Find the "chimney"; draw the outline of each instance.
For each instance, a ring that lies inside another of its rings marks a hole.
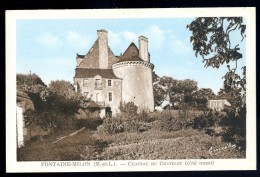
[[[139,36],[139,57],[145,61],[150,62],[149,59],[150,61],[149,57],[148,52],[148,38],[147,38],[143,36]]]
[[[108,42],[107,31],[103,29],[99,30],[97,30],[98,37],[99,51],[99,68],[102,69],[108,69]]]

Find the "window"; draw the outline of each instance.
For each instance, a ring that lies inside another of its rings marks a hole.
[[[112,93],[110,91],[108,95],[109,97],[109,101],[112,101]]]
[[[87,87],[89,82],[88,79],[83,79],[83,87]]]
[[[95,79],[95,89],[99,90],[102,89],[102,83],[101,79]]]
[[[108,80],[108,86],[112,86],[112,81],[110,80]]]

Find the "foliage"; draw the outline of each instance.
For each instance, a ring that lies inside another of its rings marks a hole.
[[[201,110],[204,111],[208,110],[207,103],[208,105],[208,100],[211,99],[217,98],[216,97],[216,96],[214,92],[213,93],[212,89],[208,88],[202,88],[193,93],[192,98],[192,102],[189,104],[192,105],[192,106],[197,108],[197,110]]]
[[[27,93],[34,105],[35,110],[27,113],[29,122],[40,126],[45,130],[51,130],[51,133],[57,129],[63,128],[67,126],[71,120],[75,119],[75,114],[79,108],[79,101],[76,97],[72,98],[73,97],[69,98],[65,95],[60,94],[58,91],[61,87],[54,87],[55,83],[59,83],[61,82],[52,82],[50,89],[43,83],[40,77],[35,74],[17,74],[17,88]],[[56,84],[61,85],[63,84]]]
[[[192,97],[192,94],[197,91],[197,82],[193,80],[188,79],[182,80],[177,80],[171,77],[168,77],[164,76],[162,77],[157,77],[156,82],[154,82],[154,96],[155,104],[156,106],[160,106],[164,100],[168,100],[172,106],[172,107],[177,106],[182,106],[187,103],[191,103],[191,99],[186,99]]]
[[[41,140],[29,143],[24,147],[18,149],[18,161],[33,161],[37,160],[41,161],[46,160],[83,160],[134,160],[177,159],[206,159],[245,158],[245,153],[244,149],[241,149],[230,139],[223,143],[221,136],[210,136],[205,133],[205,127],[201,130],[191,128],[189,121],[182,125],[190,125],[186,128],[175,131],[165,131],[157,127],[160,123],[158,116],[162,116],[163,114],[159,113],[153,115],[147,114],[140,116],[141,112],[140,111],[135,119],[137,123],[147,123],[141,121],[146,120],[152,125],[151,129],[140,133],[137,128],[133,131],[125,130],[122,132],[106,133],[98,130],[92,133],[88,131],[84,131],[72,137],[68,137],[65,141],[61,141],[55,144],[51,143],[57,139],[55,138],[70,134],[69,133],[70,127],[57,136],[57,132],[51,135],[48,135]],[[169,111],[164,113],[171,117],[170,113],[176,117],[182,118],[187,117],[193,117],[192,111],[177,111],[171,112]],[[93,125],[97,125],[98,120],[89,121],[91,120],[75,120],[73,125],[77,129],[89,124]],[[233,124],[232,121],[237,121],[234,119],[217,119],[219,115],[216,115],[215,121],[220,120],[220,125],[226,125]],[[109,125],[121,125],[119,124],[115,124],[119,119],[124,126],[125,117],[121,116],[120,119],[117,117],[113,118],[107,117],[104,121],[116,119],[113,124],[106,124]],[[150,122],[151,120],[146,117],[146,115],[155,118],[155,121]],[[214,121],[208,123],[208,127],[214,125]],[[100,129],[104,124],[104,123],[97,128]],[[181,124],[177,123],[178,125],[182,126]]]
[[[76,102],[72,100],[68,100],[61,96],[54,94],[49,95],[45,100],[42,100],[40,95],[35,93],[29,93],[29,95],[32,100],[34,104],[35,109],[36,110],[29,113],[29,121],[41,126],[44,130],[48,130],[49,128],[52,132],[56,129],[62,128],[66,127],[68,123],[75,118],[75,114],[79,108]]]
[[[133,116],[137,115],[138,107],[133,103],[135,102],[130,102],[124,103],[120,102],[119,110],[123,113],[126,114]]]
[[[67,99],[76,100],[78,101],[84,98],[82,96],[80,93],[74,91],[74,88],[72,84],[68,81],[61,80],[57,80],[55,81],[51,81],[51,83],[49,85],[49,89],[54,93],[61,96],[65,97]]]
[[[214,159],[233,158],[245,158],[244,154],[239,151],[231,144],[224,143],[218,138],[212,137],[204,133],[204,132],[191,129],[186,129],[172,132],[158,131],[151,130],[143,133],[124,133],[112,135],[95,134],[95,138],[101,139],[109,141],[109,144],[100,155],[99,159],[106,160],[145,160],[168,159],[209,159],[216,158]]]
[[[193,119],[192,127],[195,129],[204,129],[215,126],[219,125],[220,121],[224,118],[224,115],[222,115],[218,112],[208,111],[210,112],[204,112],[204,114],[197,116]]]
[[[153,83],[155,107],[156,106],[161,106],[162,104],[165,100],[169,101],[170,105],[165,105],[164,109],[169,108],[176,109],[178,110],[183,109],[202,110],[204,111],[209,109],[207,107],[208,99],[216,98],[216,96],[212,89],[208,88],[204,88],[198,89],[196,81],[188,79],[182,80],[177,80],[171,77],[165,77],[167,76],[160,77],[154,73],[153,76],[154,85]]]
[[[150,118],[148,114],[144,109],[139,111],[139,113],[136,111],[138,111],[138,107],[132,102],[127,102],[129,103],[121,103],[119,108],[121,112],[114,117],[107,116],[104,120],[102,125],[98,127],[98,131],[99,133],[108,134],[115,134],[125,132],[141,132],[146,131],[152,127],[152,122],[155,120],[152,118]]]
[[[178,113],[179,114],[175,115],[170,112],[171,111],[165,110],[157,118],[158,121],[157,126],[159,126],[159,130],[166,131],[176,131],[190,127],[190,122],[191,124],[192,119],[191,115],[190,114],[189,116],[187,111],[178,111]]]
[[[208,17],[204,18],[197,18],[186,27],[191,31],[192,31],[192,35],[190,39],[196,56],[199,54],[202,57],[206,67],[219,68],[222,64],[227,64],[228,72],[223,76],[224,80],[224,90],[226,93],[230,92],[234,92],[234,95],[241,96],[246,94],[241,92],[246,92],[246,66],[242,67],[242,77],[236,73],[238,60],[242,59],[242,55],[239,51],[239,44],[236,45],[232,44],[232,41],[230,37],[232,33],[236,32],[240,32],[241,38],[241,42],[246,36],[246,26],[243,22],[243,17],[231,17],[233,18],[225,17]],[[233,61],[235,64],[234,69],[228,64]],[[210,58],[204,58],[208,56]]]
[[[226,133],[223,135],[224,139],[228,140],[240,145],[243,148],[245,148],[245,143],[246,135],[245,131],[246,127],[246,66],[242,67],[242,76],[237,74],[237,66],[238,60],[240,60],[244,57],[240,51],[239,44],[234,44],[234,39],[231,39],[231,35],[235,33],[240,33],[241,43],[246,36],[246,26],[243,21],[243,17],[204,17],[202,18],[197,18],[188,25],[187,27],[192,33],[190,40],[193,46],[194,51],[196,56],[200,55],[203,59],[203,63],[205,63],[205,67],[209,67],[218,68],[222,65],[226,64],[228,69],[227,73],[223,76],[224,80],[224,89],[221,90],[219,94],[219,98],[224,98],[229,100],[232,105],[231,111],[227,113],[227,119],[230,123],[226,125]],[[231,68],[231,64],[234,64],[233,68]]]
[[[190,23],[187,27],[192,33],[190,40],[193,45],[193,49],[195,52],[196,57],[199,53],[202,57],[206,67],[210,66],[214,68],[214,67],[219,68],[219,66],[225,63],[229,63],[231,61],[236,61],[242,58],[242,54],[238,52],[240,51],[239,44],[235,46],[231,44],[230,34],[236,30],[240,32],[242,40],[245,38],[246,25],[243,22],[243,17],[231,17],[233,18],[225,17],[199,17]],[[204,58],[209,55],[211,56],[208,58]]]
[[[240,147],[243,150],[247,149],[246,148],[246,106],[244,106],[236,113],[232,110],[228,112],[226,117],[219,123],[226,128],[222,136],[224,141],[233,143]]]
[[[17,73],[17,86],[20,87],[25,86],[30,87],[38,85],[46,86],[39,76],[34,73],[32,74],[23,74],[19,73],[18,75]]]

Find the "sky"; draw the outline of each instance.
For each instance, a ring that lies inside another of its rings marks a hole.
[[[160,76],[169,76],[180,80],[187,79],[191,79],[197,82],[199,88],[211,88],[216,94],[223,85],[223,80],[222,78],[227,71],[227,67],[223,66],[218,69],[210,68],[205,68],[201,57],[196,58],[190,42],[191,33],[186,27],[194,18],[145,18],[111,19],[36,19],[16,20],[16,73],[36,73],[43,81],[47,85],[53,80],[66,80],[72,83],[76,66],[76,53],[85,55],[94,43],[97,38],[97,30],[105,28],[108,32],[108,44],[115,55],[119,55],[125,51],[132,41],[138,46],[138,36],[142,35],[148,37],[148,49],[150,53],[150,60],[155,66],[154,71]],[[238,72],[245,63],[245,40],[241,43],[239,34],[235,34],[231,36],[234,44],[239,43],[244,58],[238,62]]]

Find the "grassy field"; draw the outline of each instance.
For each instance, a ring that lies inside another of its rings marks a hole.
[[[75,129],[65,130],[55,134],[50,135],[38,140],[27,143],[27,145],[19,149],[17,159],[19,161],[51,161],[56,160],[60,161],[71,160],[126,160],[148,159],[150,160],[159,159],[198,159],[239,158],[245,158],[245,152],[238,151],[233,145],[222,142],[219,137],[213,137],[208,135],[203,131],[192,129],[186,129],[177,131],[169,132],[154,130],[150,130],[141,133],[133,132],[125,132],[112,135],[104,134],[100,134],[96,131],[84,130],[74,136],[70,136],[56,143],[53,143],[58,137],[67,136],[79,127],[75,127]]]
[[[99,119],[87,119],[75,120],[67,127],[52,134],[37,139],[33,139],[23,147],[17,150],[17,161],[51,161],[56,160],[60,161],[71,160],[144,160],[167,159],[215,159],[238,158],[245,158],[245,150],[234,143],[227,134],[227,130],[231,130],[236,133],[234,137],[237,138],[237,131],[242,129],[231,129],[226,126],[235,124],[231,121],[238,121],[238,118],[230,119],[218,113],[209,113],[189,111],[166,111],[162,112],[156,112],[149,114],[144,112],[138,113],[124,112],[114,117],[108,117],[103,120]],[[68,136],[73,132],[82,128],[86,128],[73,136]],[[58,139],[65,136],[65,138],[55,143]],[[233,124],[228,124],[224,122],[230,122]]]

